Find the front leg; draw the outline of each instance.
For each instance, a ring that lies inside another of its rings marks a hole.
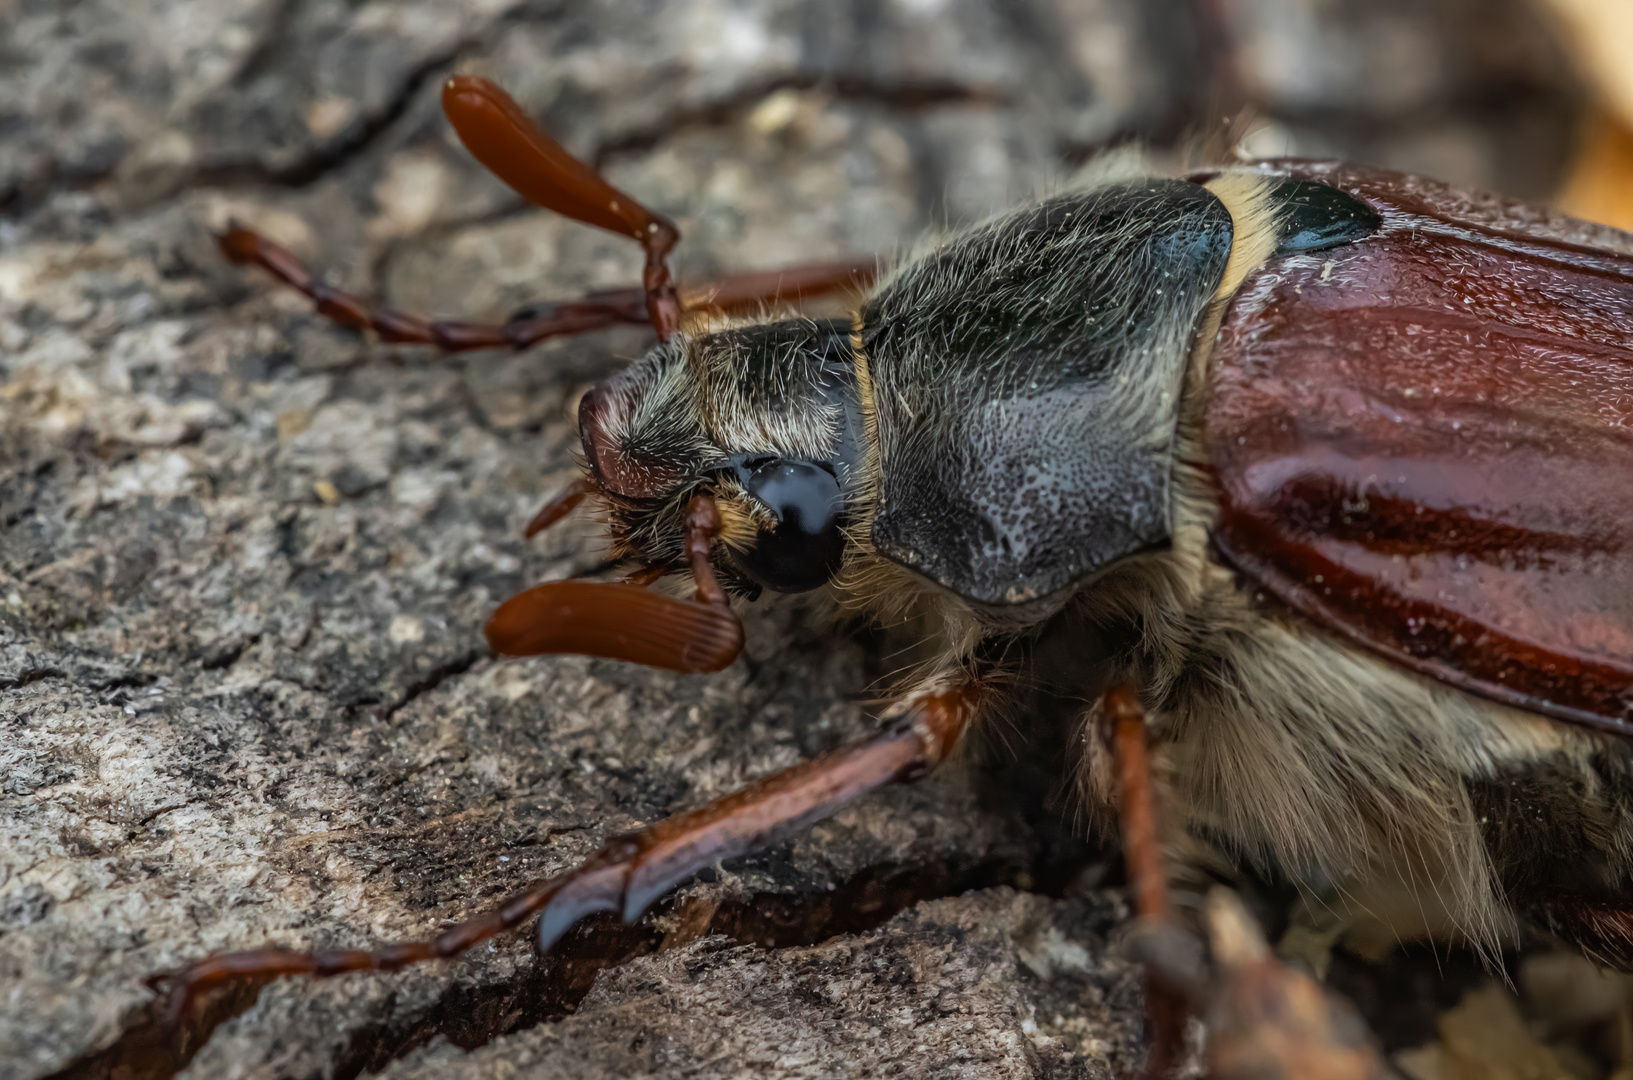
[[[520,892],[489,911],[425,941],[394,945],[375,950],[332,950],[309,954],[273,947],[216,955],[160,981],[170,984],[172,1017],[177,1021],[202,994],[221,986],[292,974],[327,977],[360,970],[395,970],[421,961],[454,956],[537,915],[540,952],[552,947],[581,917],[609,910],[631,923],[669,889],[711,864],[770,846],[832,814],[861,795],[886,784],[917,781],[949,756],[981,706],[985,685],[974,672],[959,670],[927,681],[885,712],[883,730],[814,760],[785,769],[739,791],[636,832],[611,839],[579,867]]]

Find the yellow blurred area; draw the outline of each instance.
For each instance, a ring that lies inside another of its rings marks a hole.
[[[1599,111],[1586,123],[1565,182],[1557,197],[1559,207],[1574,216],[1633,231],[1633,128],[1607,112]]]
[[[1558,24],[1577,73],[1597,101],[1594,114],[1583,126],[1575,155],[1556,200],[1570,214],[1633,231],[1633,0],[1538,0]]]

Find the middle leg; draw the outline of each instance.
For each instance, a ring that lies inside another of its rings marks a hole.
[[[1148,1080],[1161,1080],[1179,1064],[1186,1048],[1188,1019],[1193,1010],[1207,1018],[1207,1074],[1217,1080],[1384,1080],[1392,1075],[1355,1008],[1308,976],[1276,960],[1247,911],[1229,891],[1217,887],[1207,898],[1203,915],[1213,974],[1205,975],[1198,955],[1187,948],[1189,933],[1177,926],[1171,914],[1157,821],[1155,783],[1149,755],[1145,712],[1131,689],[1117,685],[1105,692],[1099,706],[1113,750],[1118,780],[1125,859],[1142,926],[1136,947],[1145,963],[1147,1010],[1151,1046],[1143,1076]]]
[[[1175,935],[1158,829],[1154,784],[1147,739],[1146,715],[1132,689],[1121,685],[1106,689],[1099,706],[1116,765],[1125,866],[1146,940],[1151,948],[1160,948]],[[1188,1010],[1184,992],[1163,974],[1161,965],[1148,963],[1145,984],[1148,1033],[1151,1043],[1144,1075],[1154,1080],[1167,1075],[1180,1061],[1185,1051]]]

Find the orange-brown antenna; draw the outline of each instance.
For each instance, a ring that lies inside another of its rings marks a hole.
[[[315,300],[320,313],[347,327],[373,330],[383,341],[432,345],[449,352],[504,347],[523,349],[549,338],[586,332],[619,323],[649,322],[664,341],[677,330],[682,307],[666,261],[680,235],[673,223],[614,187],[532,122],[510,96],[490,81],[473,76],[455,76],[444,83],[443,104],[449,120],[473,156],[529,201],[580,221],[630,237],[640,243],[646,255],[641,288],[606,290],[572,300],[530,307],[500,326],[452,320],[429,320],[378,307],[326,283],[275,242],[235,222],[218,238],[223,252],[235,263],[258,265]],[[870,260],[809,265],[731,276],[690,291],[687,306],[708,310],[747,310],[763,304],[789,302],[846,289],[863,290],[874,276]]]
[[[675,225],[609,184],[591,168],[575,158],[532,121],[506,92],[490,81],[476,76],[455,76],[444,83],[443,106],[448,119],[474,157],[529,201],[580,221],[631,237],[642,245],[647,258],[643,281],[649,315],[660,339],[666,340],[678,328],[680,307],[665,259],[680,237]]]
[[[546,583],[520,593],[499,606],[486,625],[486,637],[496,653],[515,656],[568,653],[614,658],[685,673],[715,672],[727,667],[743,649],[743,630],[709,564],[710,547],[722,524],[713,498],[696,495],[687,509],[685,555],[697,586],[694,600],[674,599],[633,583],[602,583],[571,580]]]

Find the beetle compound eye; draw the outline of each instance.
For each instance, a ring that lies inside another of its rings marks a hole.
[[[813,589],[825,583],[840,564],[844,542],[839,528],[843,502],[838,481],[831,471],[809,462],[762,456],[737,465],[737,475],[745,490],[767,508],[778,521],[774,529],[761,530],[753,549],[735,555],[744,572],[760,585],[776,591],[795,592]]]

